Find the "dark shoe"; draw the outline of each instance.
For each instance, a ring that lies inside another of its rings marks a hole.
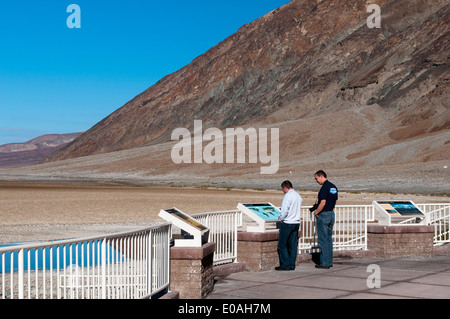
[[[280,271],[287,271],[291,269],[287,268],[279,266],[280,267],[275,267],[275,270]]]
[[[315,264],[315,268],[326,269],[328,269],[332,266],[324,266],[321,264],[317,264],[316,266]]]

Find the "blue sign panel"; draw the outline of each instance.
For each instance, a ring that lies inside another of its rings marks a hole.
[[[245,207],[266,221],[277,221],[281,213],[277,208],[272,205],[268,203],[264,203],[262,204],[243,204]]]
[[[386,210],[389,214],[394,215],[400,215],[404,216],[413,215],[423,215],[423,214],[412,202],[406,201],[379,201],[380,206]]]

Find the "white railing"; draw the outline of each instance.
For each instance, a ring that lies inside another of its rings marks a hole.
[[[209,241],[216,244],[214,255],[214,265],[217,265],[236,261],[237,257],[237,233],[238,227],[242,225],[242,213],[238,210],[229,210],[231,211],[212,212],[197,214],[191,216],[202,223],[210,229],[210,236]]]
[[[450,225],[450,204],[422,204],[421,206],[426,215],[427,224],[435,226],[434,245],[440,245],[450,243],[450,233],[449,229]]]
[[[335,209],[335,214],[336,218],[333,233],[333,246],[336,251],[341,250],[363,250],[367,249],[367,220],[373,220],[374,213],[374,209],[372,205],[351,205],[341,206],[337,205]],[[198,220],[210,228],[210,241],[217,243],[214,258],[214,265],[236,261],[238,257],[237,246],[237,228],[242,225],[242,214],[238,209],[233,211],[213,212],[192,215],[192,217]],[[309,211],[309,207],[302,207],[301,214],[301,223],[300,228],[302,236],[299,239],[299,251],[302,253],[309,253],[312,246],[317,246],[317,236],[314,236],[315,232],[315,226],[313,216]]]
[[[417,222],[418,218],[416,217],[411,217],[413,218],[409,218],[401,221],[396,224],[402,225],[406,225],[417,224]]]
[[[335,209],[335,214],[336,218],[333,233],[333,246],[334,250],[350,250],[367,249],[367,222],[374,221],[374,209],[373,205],[337,205]],[[417,204],[418,208],[422,210],[426,216],[427,224],[435,226],[434,245],[441,245],[450,242],[450,232],[449,228],[450,220],[450,203],[439,203],[435,204]],[[314,217],[309,211],[309,207],[302,207],[301,216],[301,228],[302,238],[299,239],[299,249],[300,253],[311,253],[311,247],[317,246],[317,235],[315,232],[315,222]],[[415,218],[411,219],[402,223],[415,223]]]
[[[423,204],[417,204],[416,205],[420,210],[426,214],[443,208],[450,206],[450,203],[429,203]]]
[[[368,218],[373,218],[373,205],[348,205],[344,206],[338,205],[335,208],[335,224],[333,230],[333,249],[337,251],[342,250],[367,250],[367,224]],[[300,228],[302,236],[299,240],[299,253],[310,253],[312,247],[318,246],[317,239],[317,235],[314,215],[309,211],[309,207],[302,207],[301,214],[301,221]]]
[[[369,213],[372,211],[373,205],[349,205],[347,206],[336,206],[335,211],[336,218],[333,236],[334,248],[336,250],[360,250],[358,249],[367,250],[367,224]]]
[[[110,235],[29,245],[13,246],[0,248],[0,299],[43,299],[47,298],[70,299],[123,299],[150,298],[168,288],[170,279],[170,247],[172,228],[170,222],[143,229]],[[367,250],[367,221],[373,220],[374,210],[373,205],[338,205],[335,209],[335,224],[333,232],[333,245],[335,250]],[[237,230],[242,224],[242,213],[238,210],[196,214],[192,216],[210,228],[210,241],[217,243],[214,258],[214,265],[236,261],[238,257],[237,246]],[[449,243],[450,204],[417,204],[426,214],[428,224],[436,225],[435,244]],[[302,235],[299,241],[299,253],[309,253],[312,247],[317,245],[316,239],[315,220],[308,207],[302,207],[300,228]]]
[[[166,223],[139,230],[103,236],[91,237],[82,239],[58,241],[41,244],[14,246],[0,248],[0,299],[11,299],[125,299],[149,298],[169,287],[169,280],[171,224]]]

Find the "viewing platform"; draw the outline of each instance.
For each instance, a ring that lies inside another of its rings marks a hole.
[[[216,278],[214,289],[207,299],[446,299],[450,298],[450,246],[447,250],[431,257],[379,258],[375,257],[345,258],[335,258],[333,267],[327,270],[315,268],[315,264],[311,261],[302,262],[292,271],[278,271],[272,270],[260,272],[240,272]],[[374,287],[374,265],[379,268],[380,287]]]
[[[42,243],[7,246],[0,248],[0,299],[241,299],[282,299],[389,298],[450,298],[450,256],[449,233],[450,203],[416,204],[407,201],[383,203],[381,214],[375,205],[344,205],[335,207],[336,221],[333,230],[334,265],[329,269],[316,269],[312,254],[316,246],[315,225],[308,207],[302,207],[296,269],[291,271],[274,271],[279,264],[277,253],[278,229],[273,225],[278,208],[268,203],[246,204],[247,211],[238,204],[238,209],[189,215],[176,208],[161,210],[160,215],[167,222],[126,232]],[[390,217],[398,214],[409,215],[407,219],[398,222]],[[382,222],[384,216],[389,218]]]

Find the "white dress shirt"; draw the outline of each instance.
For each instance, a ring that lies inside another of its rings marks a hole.
[[[281,207],[281,211],[280,220],[285,223],[290,224],[296,224],[300,223],[300,213],[302,202],[302,198],[299,193],[292,189],[284,195]]]

